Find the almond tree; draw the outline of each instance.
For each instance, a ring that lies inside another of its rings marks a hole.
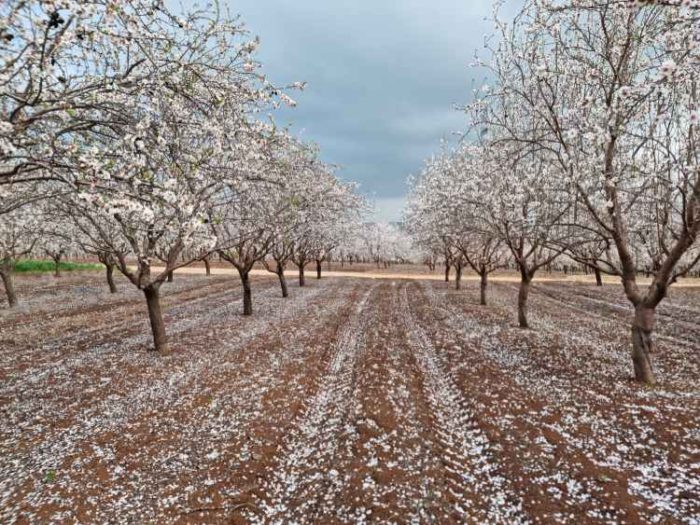
[[[502,245],[502,241],[493,235],[478,230],[469,232],[464,238],[463,243],[458,247],[467,263],[480,277],[480,305],[487,305],[487,300],[488,278],[490,274],[503,267],[505,256]]]
[[[62,231],[61,233],[48,231],[44,228],[41,234],[41,251],[53,261],[54,265],[54,277],[61,277],[61,263],[64,258],[70,254],[71,249],[74,245],[71,237]]]
[[[282,233],[277,233],[273,238],[270,250],[268,255],[273,259],[274,266],[267,259],[263,259],[263,263],[267,271],[276,274],[280,282],[282,297],[286,299],[289,295],[287,282],[285,274],[286,266],[293,256],[294,250],[294,245],[290,235]]]
[[[700,228],[700,174],[697,142],[700,47],[697,36],[700,24],[694,2],[621,2],[602,0],[591,3],[545,1],[528,2],[513,24],[499,23],[501,37],[490,64],[498,83],[494,96],[512,98],[511,108],[528,112],[537,122],[537,137],[504,113],[489,113],[479,126],[497,127],[514,148],[546,150],[570,185],[587,217],[582,223],[590,234],[590,224],[604,246],[609,240],[612,250],[598,250],[585,262],[602,272],[620,276],[625,294],[636,310],[631,328],[635,379],[648,383],[656,382],[651,364],[655,310],[675,280],[687,274],[699,260],[697,239]],[[637,274],[648,268],[652,279],[648,287],[638,284]]]
[[[299,269],[299,286],[305,286],[305,266],[310,262],[315,261],[317,266],[317,278],[321,278],[321,264],[342,242],[366,205],[362,199],[356,194],[354,185],[341,182],[335,176],[331,167],[318,162],[313,165],[313,183],[307,190],[305,209],[298,219],[297,233],[292,261]]]
[[[139,85],[116,87],[109,97],[109,104],[118,107],[124,122],[106,132],[103,140],[77,143],[74,156],[81,166],[72,184],[77,193],[71,197],[81,229],[98,251],[115,259],[120,272],[145,295],[156,351],[169,351],[160,303],[160,288],[168,274],[200,257],[202,252],[213,249],[216,243],[207,225],[212,205],[223,190],[224,177],[232,177],[230,167],[247,160],[250,149],[250,114],[272,101],[272,88],[258,75],[251,54],[258,43],[244,40],[246,35],[235,21],[196,12],[179,21],[170,18],[153,20],[152,26],[157,32],[151,39],[134,43],[128,40],[111,59],[128,57],[149,69]],[[157,271],[152,267],[158,254],[165,257],[165,269]],[[240,134],[241,140],[231,140]]]
[[[314,189],[317,181],[315,168],[318,162],[318,147],[306,144],[284,136],[283,145],[274,161],[274,166],[278,170],[281,181],[278,187],[276,213],[271,217],[267,227],[272,237],[269,253],[272,263],[266,257],[262,261],[266,269],[277,276],[280,282],[282,295],[285,299],[289,294],[285,271],[288,264],[294,257],[296,248],[304,232],[304,221],[309,211],[314,209],[318,204],[316,201],[317,193]]]
[[[54,264],[54,276],[58,278],[61,274],[61,263],[65,257],[73,254],[78,247],[79,231],[70,219],[70,215],[62,204],[61,198],[57,197],[51,201],[45,200],[40,201],[34,206],[32,211],[39,214],[37,219],[40,223],[40,237],[37,248],[38,251],[52,260]]]
[[[273,197],[276,190],[275,183],[271,183],[262,189],[257,185],[251,187],[246,185],[236,188],[232,185],[227,185],[219,197],[224,199],[223,203],[217,203],[209,221],[212,234],[217,238],[216,250],[221,259],[233,265],[238,272],[243,289],[243,315],[252,315],[253,311],[250,273],[255,264],[266,257],[274,243],[275,235],[269,228],[269,222],[276,212],[277,199]]]
[[[8,303],[10,308],[14,308],[19,304],[13,281],[13,274],[17,261],[29,255],[34,249],[41,236],[41,227],[38,210],[28,205],[15,209],[4,214],[3,219],[0,223],[0,273]],[[5,187],[2,191],[9,188]]]
[[[159,74],[184,74],[187,69],[186,62],[203,64],[208,59],[202,50],[211,55],[221,42],[223,55],[232,50],[222,29],[225,25],[230,35],[240,36],[244,29],[235,19],[222,13],[221,6],[211,6],[211,15],[203,11],[192,11],[178,16],[170,11],[163,0],[44,0],[40,2],[10,0],[0,3],[0,104],[0,181],[70,179],[81,159],[75,155],[76,142],[85,143],[121,127],[128,119],[114,95],[121,92],[136,93],[143,84],[150,84]],[[247,60],[248,51],[244,48],[234,51],[242,62]],[[91,149],[81,149],[82,160],[91,154]],[[203,38],[203,43],[197,43],[195,38]]]
[[[114,272],[118,267],[118,261],[121,259],[128,260],[131,251],[129,243],[121,233],[121,229],[116,221],[104,221],[101,214],[93,215],[94,211],[93,206],[87,204],[80,199],[63,198],[57,201],[52,201],[52,205],[58,204],[65,217],[63,221],[70,221],[74,227],[74,240],[82,252],[88,255],[96,257],[105,269],[105,277],[111,294],[116,294],[118,290],[114,277]]]
[[[493,138],[482,135],[481,145],[466,145],[453,152],[431,160],[413,191],[412,212],[417,217],[412,221],[436,232],[445,250],[449,250],[451,265],[455,260],[455,253],[464,253],[456,247],[464,244],[465,231],[470,226],[487,239],[495,240],[509,251],[519,270],[521,278],[518,300],[518,321],[521,328],[528,328],[527,304],[531,283],[537,271],[557,258],[568,244],[568,232],[562,226],[571,204],[566,188],[561,184],[559,173],[539,156],[534,154],[522,155]],[[457,199],[454,207],[446,206],[450,199]]]

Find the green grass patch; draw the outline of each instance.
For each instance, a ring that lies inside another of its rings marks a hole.
[[[28,272],[53,272],[55,269],[55,265],[53,261],[49,260],[22,260],[17,262],[15,269],[15,271],[23,273]],[[59,267],[61,271],[84,271],[99,270],[101,269],[101,265],[86,263],[60,262]]]

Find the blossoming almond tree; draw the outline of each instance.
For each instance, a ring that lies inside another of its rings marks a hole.
[[[549,264],[559,256],[569,244],[567,230],[561,227],[572,203],[565,186],[561,183],[558,172],[537,153],[516,151],[498,142],[496,136],[489,136],[487,141],[483,136],[480,145],[469,144],[452,153],[447,152],[429,163],[423,177],[414,188],[413,213],[418,215],[412,220],[436,232],[446,248],[451,250],[451,264],[455,264],[455,254],[463,254],[458,248],[465,243],[465,229],[470,228],[494,246],[501,245],[509,251],[519,270],[521,278],[518,300],[518,322],[521,327],[528,328],[527,305],[531,283],[537,271]],[[493,262],[482,270],[495,270],[498,251],[486,251]],[[451,208],[447,203],[451,200],[456,201]]]
[[[305,266],[312,261],[316,261],[317,278],[321,278],[321,264],[343,241],[351,224],[355,224],[358,217],[366,207],[364,200],[355,193],[355,185],[341,182],[334,174],[331,166],[316,162],[312,168],[314,183],[308,187],[303,209],[297,219],[298,225],[292,262],[299,268],[299,286],[305,286]]]
[[[272,243],[268,254],[272,261],[265,258],[261,261],[268,271],[278,276],[283,297],[287,298],[289,294],[285,271],[287,265],[293,258],[297,242],[299,240],[307,211],[318,205],[315,199],[318,193],[312,190],[316,187],[315,167],[319,161],[317,147],[287,138],[286,145],[275,160],[275,167],[281,171],[282,187],[283,191],[278,192],[277,212],[268,225],[272,235]]]
[[[169,273],[201,256],[202,251],[213,249],[216,241],[206,224],[215,197],[222,191],[224,179],[231,171],[222,169],[245,157],[250,141],[236,139],[236,133],[249,137],[250,115],[272,100],[272,88],[254,70],[251,54],[257,43],[244,41],[245,34],[236,22],[193,12],[182,22],[161,27],[160,38],[152,38],[120,51],[115,60],[125,56],[142,56],[151,73],[137,86],[122,87],[110,95],[110,103],[118,107],[125,121],[110,130],[101,141],[85,139],[74,146],[81,169],[70,182],[77,190],[73,197],[82,229],[99,252],[114,259],[120,272],[145,294],[156,351],[165,352],[169,350],[161,311],[159,289]],[[152,266],[158,255],[164,258],[165,270],[155,272]]]
[[[19,303],[13,281],[13,273],[18,260],[32,253],[41,237],[40,213],[36,207],[31,205],[26,205],[3,214],[3,219],[0,223],[0,273],[9,307],[14,309]],[[3,190],[11,189],[6,186]]]
[[[620,277],[627,297],[636,310],[631,330],[635,379],[651,384],[656,381],[651,364],[655,311],[676,279],[685,275],[699,260],[697,239],[700,228],[700,174],[697,143],[700,48],[698,37],[700,26],[695,2],[624,2],[602,1],[590,3],[548,1],[528,3],[512,25],[499,22],[501,37],[490,66],[499,83],[496,94],[513,98],[519,108],[537,118],[540,134],[535,138],[506,116],[485,119],[481,124],[505,130],[509,140],[524,147],[548,151],[576,194],[581,210],[588,214],[585,225],[593,225],[602,244],[609,240],[614,250],[599,252],[588,263],[600,270]],[[637,274],[649,268],[652,278],[648,286],[639,285]]]
[[[235,188],[228,186],[220,196],[224,200],[216,208],[209,221],[211,232],[217,239],[216,250],[220,257],[235,267],[239,274],[243,290],[243,315],[252,315],[253,309],[250,273],[254,265],[266,257],[275,240],[275,233],[268,226],[272,216],[276,213],[277,200],[273,196],[276,190],[274,182],[269,182],[261,192],[259,186],[239,185]]]

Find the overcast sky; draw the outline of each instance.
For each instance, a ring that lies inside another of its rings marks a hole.
[[[407,191],[406,178],[420,170],[423,160],[439,148],[440,140],[465,127],[465,116],[453,109],[454,105],[468,102],[473,86],[482,82],[469,67],[477,48],[483,47],[484,36],[492,26],[483,19],[491,12],[491,0],[225,0],[233,12],[240,13],[250,31],[263,40],[259,56],[270,79],[279,85],[304,80],[309,84],[304,93],[292,93],[299,106],[276,116],[279,121],[292,123],[296,134],[320,144],[324,160],[341,166],[340,177],[360,183],[361,192],[376,199],[378,208],[377,220],[399,220]]]

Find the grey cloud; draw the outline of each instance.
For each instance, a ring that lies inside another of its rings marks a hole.
[[[299,103],[296,109],[282,111],[275,116],[281,122],[292,122],[294,130],[320,145],[325,160],[342,166],[341,177],[359,182],[364,193],[376,196],[379,205],[398,206],[407,190],[405,182],[408,175],[419,171],[423,160],[438,148],[440,139],[465,128],[465,119],[452,106],[468,102],[472,87],[482,82],[468,66],[476,50],[483,47],[484,34],[490,32],[490,24],[483,19],[491,13],[491,0],[366,0],[344,1],[314,0],[229,0],[230,11],[240,13],[252,33],[261,36],[262,46],[259,56],[271,80],[278,84],[308,81],[306,92],[293,94]],[[396,209],[383,214],[396,217]]]

